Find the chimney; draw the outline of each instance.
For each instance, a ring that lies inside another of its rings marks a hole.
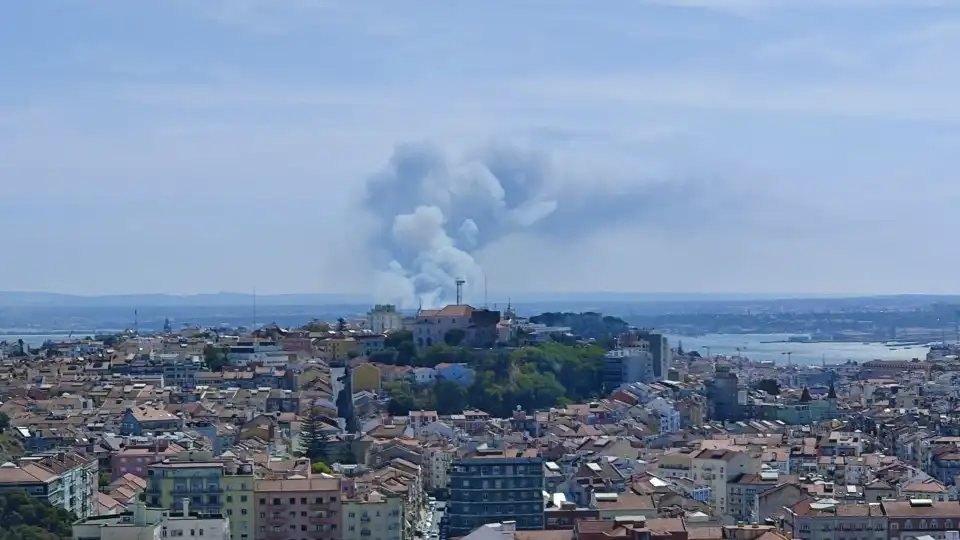
[[[190,499],[186,497],[182,499],[182,509],[184,517],[189,517],[189,513]]]
[[[511,538],[514,532],[516,532],[516,521],[505,521],[501,523],[501,533],[510,533]]]

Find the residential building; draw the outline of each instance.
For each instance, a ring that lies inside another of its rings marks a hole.
[[[637,382],[650,382],[654,380],[653,359],[646,342],[639,342],[630,346],[618,348],[607,352],[604,359],[604,385],[609,391],[622,385]]]
[[[422,466],[424,478],[424,489],[430,491],[447,490],[449,483],[449,470],[452,465],[456,451],[456,447],[452,445],[435,444],[424,448]]]
[[[252,540],[254,533],[254,464],[250,461],[241,461],[228,451],[214,460],[210,452],[183,452],[177,456],[148,466],[148,484],[146,492],[147,502],[150,506],[182,510],[184,500],[194,509],[200,512],[225,515],[230,518],[231,535],[234,540]]]
[[[404,502],[401,496],[375,490],[342,498],[342,540],[400,540],[405,537],[404,532]]]
[[[668,340],[665,335],[647,330],[636,330],[637,338],[647,343],[648,352],[651,352],[653,376],[655,380],[663,380],[667,379],[668,372],[671,366],[673,354],[669,346]]]
[[[419,385],[432,385],[436,380],[437,376],[437,372],[434,368],[426,367],[418,367],[414,369],[414,382]]]
[[[796,477],[781,477],[779,471],[766,469],[757,474],[740,474],[727,482],[727,506],[729,514],[736,520],[754,523],[763,522],[759,515],[758,495],[782,483],[796,483]]]
[[[673,402],[659,397],[644,405],[659,416],[659,433],[664,435],[678,432],[680,429],[680,414]]]
[[[799,540],[838,540],[850,538],[861,540],[888,540],[887,518],[880,503],[856,504],[843,504],[831,499],[807,499],[785,509],[786,532],[792,533],[792,538]]]
[[[449,536],[463,536],[484,524],[515,520],[518,529],[542,529],[544,525],[544,461],[535,449],[519,450],[483,447],[455,461],[450,471]]]
[[[728,449],[703,449],[693,456],[691,466],[692,480],[709,487],[713,498],[710,502],[716,515],[725,515],[729,513],[729,504],[727,498],[727,481],[746,473],[757,475],[760,471],[759,457],[745,450]]]
[[[434,367],[437,379],[442,380],[446,380],[456,382],[463,386],[470,386],[474,379],[476,372],[465,363],[440,363]]]
[[[424,411],[410,411],[408,415],[408,424],[413,430],[415,434],[420,432],[424,427],[439,420],[439,416],[436,411]]]
[[[88,457],[72,452],[50,452],[22,458],[16,464],[9,462],[0,465],[0,491],[25,491],[32,497],[43,501],[53,506],[75,513],[78,517],[83,518],[93,515],[96,509],[95,500],[98,482],[98,460],[94,457]]]
[[[255,500],[256,540],[284,540],[293,538],[311,540],[338,540],[342,538],[341,519],[342,504],[341,497],[341,478],[323,477],[299,478],[292,477],[284,480],[259,480],[256,485]]]
[[[353,392],[368,391],[378,393],[380,392],[382,383],[382,374],[381,370],[376,364],[370,363],[364,363],[352,368],[351,374],[353,381]]]
[[[147,405],[140,405],[128,409],[125,414],[121,426],[121,434],[126,435],[140,436],[146,433],[155,434],[168,433],[183,430],[183,420],[163,409]]]
[[[173,458],[185,450],[181,446],[164,439],[157,439],[151,444],[129,444],[110,456],[111,478],[115,479],[129,473],[145,479],[148,474],[148,466],[153,463],[161,462],[165,459]]]
[[[955,502],[943,502],[926,499],[913,499],[908,501],[883,502],[879,504],[882,508],[888,522],[889,540],[905,540],[930,536],[938,540],[943,540],[946,536],[946,532],[960,530],[960,506]]]
[[[157,540],[171,538],[201,537],[207,540],[231,540],[229,519],[224,515],[195,513],[189,510],[172,512],[166,509],[148,509],[141,503],[137,503],[132,511],[84,518],[73,524],[72,538],[76,540],[142,540],[146,539]]]

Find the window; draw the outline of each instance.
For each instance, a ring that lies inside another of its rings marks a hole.
[[[241,515],[247,515],[248,512],[246,508],[242,508],[244,509],[241,509]]]
[[[262,498],[259,500],[259,504],[264,505],[266,504],[266,499]]]
[[[307,499],[308,498],[304,497],[300,499],[300,504],[305,505],[307,504]]]
[[[274,498],[272,504],[275,505],[279,505],[281,504],[281,500],[278,498]]]
[[[296,498],[291,497],[290,499],[289,497],[289,504],[294,505],[296,504]]]
[[[240,497],[240,501],[243,502],[247,502],[248,498],[246,495],[241,495]]]

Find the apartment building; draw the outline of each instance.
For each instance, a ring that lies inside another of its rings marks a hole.
[[[165,509],[147,509],[143,503],[136,503],[133,511],[86,518],[74,523],[72,530],[72,538],[79,540],[134,540],[188,537],[201,537],[207,540],[231,540],[229,518],[221,515],[190,512],[188,504],[187,512],[170,512]]]
[[[729,513],[735,520],[753,523],[760,523],[765,516],[759,516],[758,495],[777,485],[785,483],[796,483],[798,478],[785,475],[780,475],[779,471],[766,469],[757,474],[741,474],[727,482],[727,505]]]
[[[242,461],[228,451],[214,460],[210,452],[183,452],[177,456],[148,466],[146,500],[151,507],[167,508],[182,511],[184,499],[197,512],[212,514],[222,514],[230,518],[231,535],[234,540],[252,540],[255,531],[254,510],[254,464],[250,461]]]
[[[342,505],[342,540],[400,540],[405,537],[404,532],[404,504],[403,497],[376,490],[343,498]]]
[[[712,497],[710,503],[717,515],[725,515],[729,513],[729,506],[727,498],[727,482],[743,474],[760,474],[760,457],[743,449],[726,449],[704,449],[695,454],[692,458],[691,469],[693,481],[709,487]]]
[[[340,478],[314,477],[310,478],[292,478],[280,480],[259,480],[256,485],[255,496],[256,540],[285,540],[289,539],[312,540],[338,540],[342,539],[341,519],[342,507]]]
[[[878,503],[858,504],[840,504],[832,499],[813,500],[808,498],[786,509],[786,529],[795,540],[845,540],[855,538],[859,540],[888,540],[887,529],[887,517],[882,506]]]
[[[515,520],[518,529],[543,529],[544,525],[544,460],[535,449],[520,450],[497,448],[481,448],[453,462],[450,472],[449,535],[453,537],[463,536],[484,524]]]
[[[888,540],[906,540],[930,536],[937,540],[946,540],[948,531],[957,531],[960,526],[960,505],[956,502],[944,502],[927,499],[912,499],[907,501],[884,502],[880,504],[886,516],[889,533]]]
[[[689,449],[669,449],[657,460],[656,467],[656,474],[664,478],[673,479],[687,479],[692,480],[693,476],[693,459],[697,452]]]
[[[449,470],[452,465],[456,451],[456,447],[452,445],[434,444],[424,448],[422,465],[423,485],[425,490],[430,491],[446,490],[449,484]]]
[[[22,458],[16,464],[9,462],[0,465],[0,491],[25,491],[32,497],[74,513],[82,519],[94,514],[96,509],[94,504],[98,481],[98,460],[93,457],[89,458],[73,452],[50,452]]]

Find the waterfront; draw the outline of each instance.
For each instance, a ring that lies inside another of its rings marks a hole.
[[[708,346],[710,354],[736,356],[740,347],[740,354],[753,360],[774,361],[778,364],[787,364],[787,352],[791,353],[790,360],[796,364],[820,364],[823,359],[829,364],[843,363],[849,360],[860,362],[878,359],[889,360],[909,360],[915,358],[924,359],[928,350],[926,346],[899,347],[893,350],[881,343],[825,342],[790,343],[784,342],[791,336],[786,334],[710,334],[696,337],[687,336],[668,335],[670,346],[675,348],[681,342],[685,351],[695,350],[706,356]]]
[[[9,343],[16,343],[19,339],[23,339],[26,344],[31,347],[36,348],[40,347],[46,340],[59,341],[65,341],[71,336],[67,333],[50,333],[48,334],[0,334],[0,342],[5,341]],[[74,338],[78,337],[82,338],[89,334],[78,333],[73,335]]]

